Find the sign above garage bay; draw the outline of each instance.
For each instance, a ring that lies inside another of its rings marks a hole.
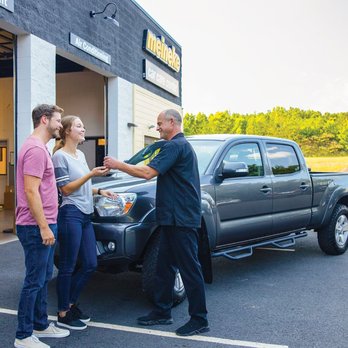
[[[110,65],[111,63],[111,55],[93,45],[85,40],[74,34],[70,32],[70,44],[102,61]]]
[[[181,68],[181,61],[179,56],[176,52],[175,46],[168,46],[165,42],[165,38],[162,36],[157,36],[148,29],[144,30],[143,49],[145,50],[164,63],[170,68],[174,71],[179,72]]]
[[[14,12],[14,0],[0,0],[0,7],[2,7],[6,9],[11,12]]]

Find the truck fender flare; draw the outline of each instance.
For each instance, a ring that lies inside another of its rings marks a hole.
[[[333,192],[330,199],[321,222],[321,226],[327,226],[330,222],[331,217],[337,204],[342,204],[348,206],[348,194],[343,188],[339,188]]]
[[[149,211],[146,214],[142,219],[141,222],[146,223],[156,221],[156,211],[155,207],[153,208]]]
[[[202,218],[201,227],[198,231],[199,235],[198,256],[200,262],[202,267],[203,276],[206,283],[212,283],[213,279],[212,266],[211,250],[214,248],[216,240],[216,228],[215,217],[214,213],[215,203],[211,196],[207,192],[202,192],[201,209],[202,207]]]
[[[202,219],[202,223],[204,223],[205,227],[205,232],[208,236],[210,249],[214,248],[216,244],[216,233],[217,235],[216,226],[216,216],[217,212],[215,202],[214,200],[208,192],[202,191],[201,204]]]
[[[208,235],[210,249],[213,249],[216,243],[216,212],[215,203],[211,196],[207,192],[202,192],[201,206],[202,216],[202,221],[205,225],[206,230],[205,231]],[[156,221],[156,211],[155,207],[145,215],[141,221],[145,223],[152,222]],[[153,230],[151,234],[154,232]]]

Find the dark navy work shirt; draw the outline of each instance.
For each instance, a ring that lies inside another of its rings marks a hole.
[[[198,228],[201,223],[201,198],[200,183],[197,160],[195,152],[182,133],[180,133],[165,143],[158,154],[148,165],[159,173],[157,180],[156,205],[156,210],[157,220],[160,225],[165,225]]]

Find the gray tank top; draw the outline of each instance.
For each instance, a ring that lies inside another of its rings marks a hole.
[[[71,182],[76,180],[89,173],[90,171],[86,161],[85,156],[80,150],[77,150],[78,158],[75,158],[67,153],[60,149],[53,154],[52,159],[55,169],[56,181],[58,188],[66,185]],[[82,213],[89,214],[93,213],[93,197],[91,180],[89,180],[84,184],[80,188],[69,195],[68,196],[62,195],[62,202],[61,206],[68,204],[74,204]]]

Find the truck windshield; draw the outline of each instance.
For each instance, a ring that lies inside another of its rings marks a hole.
[[[188,140],[192,146],[197,156],[199,173],[203,174],[207,168],[211,160],[219,147],[222,145],[223,141],[215,140],[200,140],[188,139]]]
[[[197,156],[199,173],[203,174],[208,166],[212,158],[216,152],[218,148],[222,145],[223,141],[219,140],[210,140],[188,139],[194,150]],[[165,142],[161,140],[157,142],[147,146],[141,150],[129,159],[124,162],[135,165],[137,164],[144,165],[148,164],[154,156],[156,156]],[[127,174],[125,174],[119,173],[118,176],[123,176]]]

